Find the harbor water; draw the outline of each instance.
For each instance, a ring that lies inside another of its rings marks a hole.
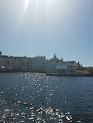
[[[46,76],[46,74],[35,73],[31,73],[27,72],[29,73],[0,73],[0,123],[93,123],[93,77],[84,77],[54,76]]]

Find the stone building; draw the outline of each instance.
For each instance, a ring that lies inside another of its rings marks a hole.
[[[14,64],[14,58],[15,57],[11,56],[9,57],[8,58],[8,65],[7,69],[9,70],[13,70]]]

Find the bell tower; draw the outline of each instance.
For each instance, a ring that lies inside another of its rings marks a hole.
[[[54,59],[58,58],[57,57],[55,53],[54,54]]]

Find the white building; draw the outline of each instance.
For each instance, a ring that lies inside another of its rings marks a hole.
[[[44,56],[37,56],[35,57],[30,59],[30,68],[32,72],[46,72],[46,57]]]
[[[56,73],[56,66],[58,62],[59,64],[59,60],[55,54],[54,54],[53,58],[52,58],[49,60],[47,60],[47,73]]]
[[[75,74],[76,73],[76,69],[77,70],[83,69],[83,67],[74,61],[66,61],[68,62],[59,61],[59,63],[57,63],[56,68],[56,72],[59,74],[64,74],[62,75],[67,74]]]
[[[56,73],[56,62],[51,60],[47,60],[47,68],[46,66],[47,70],[46,68],[47,73]]]
[[[67,67],[66,62],[60,61],[56,64],[56,73],[61,74],[65,74],[65,73],[67,69]]]

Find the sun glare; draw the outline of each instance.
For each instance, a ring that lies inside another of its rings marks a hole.
[[[25,14],[27,10],[29,2],[29,0],[24,0],[22,3],[21,8],[20,6],[21,10],[20,8],[20,14],[21,12],[20,16],[17,27],[20,28],[21,25],[24,19]]]
[[[49,6],[52,0],[23,0],[22,3],[21,8],[20,6],[21,10],[20,8],[20,14],[18,22],[18,27],[19,29],[22,24],[27,12],[28,7],[30,6],[31,7],[29,8],[34,10],[34,15],[31,15],[35,17],[35,20],[37,20],[37,19],[40,14],[40,13],[44,13],[40,10],[44,9],[45,10],[46,9],[47,12],[49,10],[47,9],[46,8],[46,5],[48,9],[49,8]],[[34,5],[34,9],[33,7]],[[33,11],[32,10],[32,12],[33,12]],[[44,7],[45,7],[45,8],[44,8]]]
[[[24,11],[24,13],[27,9],[29,2],[29,0],[25,0]]]

